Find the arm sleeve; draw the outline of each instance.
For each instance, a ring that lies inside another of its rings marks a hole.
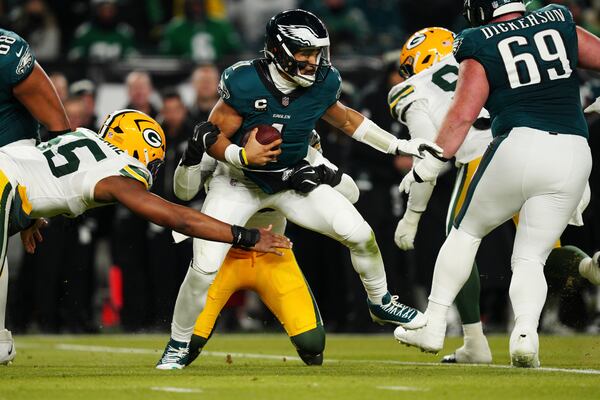
[[[405,113],[405,121],[409,129],[411,138],[421,138],[434,141],[437,135],[437,130],[435,126],[432,122],[429,116],[427,106],[427,100],[420,99],[413,102],[411,106]],[[420,213],[425,211],[430,198],[436,183],[424,182],[414,184],[411,188],[407,205],[408,209]],[[413,161],[416,165],[420,160],[414,156]]]
[[[174,175],[173,188],[176,197],[184,201],[190,200],[196,195],[207,180],[211,177],[215,170],[217,165],[217,161],[205,153],[199,165],[189,166],[178,165]]]

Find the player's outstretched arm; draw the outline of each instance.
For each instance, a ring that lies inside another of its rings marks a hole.
[[[268,252],[282,255],[278,248],[291,248],[291,242],[284,236],[271,233],[269,229],[252,230],[237,226],[229,225],[193,209],[169,202],[154,194],[148,192],[142,183],[122,176],[110,176],[97,183],[94,192],[94,199],[99,202],[119,202],[136,214],[155,224],[169,228],[188,236],[237,245],[261,252]]]
[[[281,153],[281,149],[272,150],[282,143],[281,139],[275,141],[267,145],[263,145],[258,142],[255,137],[256,131],[250,135],[247,143],[243,149],[245,154],[241,155],[242,148],[232,143],[229,138],[242,126],[243,118],[235,109],[227,104],[223,100],[219,100],[212,110],[208,120],[219,128],[221,134],[219,134],[216,142],[207,149],[208,154],[218,160],[227,162],[238,167],[249,165],[264,165],[272,160]]]
[[[484,68],[480,63],[472,59],[466,59],[460,63],[459,74],[454,98],[449,110],[439,130],[436,142],[443,150],[442,158],[429,154],[406,175],[399,186],[401,191],[409,192],[411,185],[415,182],[434,182],[445,165],[446,161],[454,156],[462,144],[470,128],[479,115],[489,95],[489,86]]]
[[[71,130],[70,123],[65,111],[54,86],[40,65],[36,61],[33,70],[29,76],[13,87],[13,95],[27,108],[31,115],[46,127],[50,132],[63,132]]]
[[[338,101],[328,108],[322,118],[329,123],[354,139],[370,146],[382,152],[390,154],[409,155],[421,157],[424,150],[428,150],[438,153],[442,151],[436,145],[426,140],[420,139],[416,139],[408,141],[396,138],[395,136],[381,128],[371,120],[365,117],[357,111],[344,105]]]
[[[577,28],[578,44],[579,67],[596,71],[600,71],[600,39],[586,30],[578,26]]]

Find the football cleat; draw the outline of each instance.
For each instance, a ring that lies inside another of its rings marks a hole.
[[[367,299],[370,314],[374,322],[380,323],[381,324],[388,323],[401,326],[407,329],[417,329],[424,326],[427,322],[425,315],[416,309],[398,302],[398,296],[393,296],[388,292],[382,299],[382,304],[376,304]]]
[[[13,339],[10,331],[4,329],[0,331],[0,365],[9,365],[15,357],[17,352],[15,347]]]
[[[539,341],[537,333],[536,331],[517,329],[516,326],[511,335],[510,342],[510,346],[511,365],[515,367],[526,368],[536,368],[540,367],[539,354]]]
[[[487,340],[484,336],[484,340],[476,344],[464,345],[456,350],[454,353],[444,356],[440,362],[445,363],[472,364],[492,364],[492,355]]]
[[[439,320],[431,319],[427,319],[427,325],[419,329],[409,331],[401,327],[397,327],[394,332],[395,339],[401,343],[406,345],[420,348],[423,352],[427,352],[437,354],[443,347],[446,330],[446,323],[445,319]],[[427,314],[425,314],[425,318],[427,318]]]
[[[171,338],[166,347],[161,358],[156,365],[156,369],[165,370],[182,369],[190,363],[189,343],[177,341]]]

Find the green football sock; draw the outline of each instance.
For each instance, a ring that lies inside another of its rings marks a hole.
[[[313,329],[295,336],[291,336],[290,339],[294,345],[301,359],[308,365],[322,365],[323,361],[323,353],[325,346],[325,332],[322,325],[319,325]]]

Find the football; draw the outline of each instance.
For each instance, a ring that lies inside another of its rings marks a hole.
[[[260,124],[253,127],[246,132],[242,139],[241,144],[243,147],[247,143],[250,133],[254,128],[259,128],[256,134],[256,138],[258,142],[264,145],[269,144],[277,140],[282,138],[281,132],[271,125],[264,124]]]

